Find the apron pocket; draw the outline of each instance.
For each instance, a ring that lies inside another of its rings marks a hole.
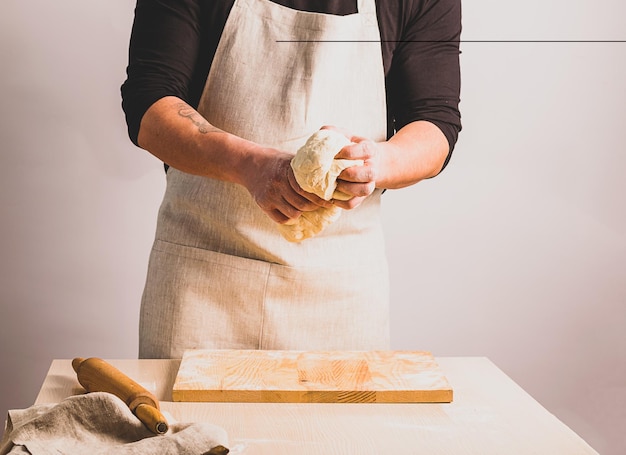
[[[151,254],[146,287],[143,295],[140,322],[140,358],[181,358],[185,349],[279,349],[302,350],[382,350],[389,348],[389,287],[386,261],[381,261],[367,266],[329,269],[318,267],[289,267],[156,240]]]
[[[185,349],[258,349],[262,320],[263,303],[269,268],[269,264],[257,261],[157,240],[151,254],[145,291],[142,300],[140,319],[140,358],[181,358]]]
[[[389,349],[389,288],[387,264],[383,261],[367,266],[329,270],[320,268],[293,268],[272,264],[269,276],[264,309],[265,316],[261,338],[261,348],[268,349],[326,350],[380,350]]]

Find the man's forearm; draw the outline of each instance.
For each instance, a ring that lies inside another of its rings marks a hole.
[[[436,176],[441,170],[449,151],[449,144],[443,132],[434,124],[426,121],[415,121],[402,128],[388,141],[382,144],[383,148],[380,178],[376,180],[376,186],[380,188],[396,189],[406,187],[425,179]]]
[[[211,125],[195,110],[178,98],[172,97],[165,97],[154,103],[143,116],[138,137],[138,144],[169,165],[184,172],[239,184],[246,188],[258,206],[273,220],[279,223],[284,223],[299,216],[304,211],[311,211],[330,204],[314,194],[307,193],[298,186],[290,166],[293,155],[287,152],[272,148],[262,146],[221,130]]]
[[[194,109],[177,97],[166,97],[157,101],[147,110],[142,119],[138,137],[139,145],[167,164],[181,171],[236,183],[244,184],[243,174],[264,150],[259,145],[223,131],[211,125]]]
[[[177,97],[165,97],[154,103],[143,116],[138,137],[139,145],[167,164],[185,172],[240,184],[246,186],[251,176],[258,172],[260,162],[267,157],[268,150],[254,143],[218,129],[210,124],[194,109]],[[388,141],[381,144],[381,168],[375,185],[380,188],[396,189],[408,186],[438,174],[442,167],[448,154],[449,146],[447,139],[438,127],[428,121],[415,121],[403,127]]]

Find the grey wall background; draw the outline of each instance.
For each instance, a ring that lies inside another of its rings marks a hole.
[[[441,356],[486,355],[547,408],[604,455],[626,453],[626,199],[624,133],[626,122],[626,43],[468,42],[474,40],[626,40],[626,3],[620,0],[531,0],[526,2],[474,0],[465,2],[462,52],[464,128],[450,167],[436,179],[386,195],[386,228],[393,283],[393,344],[396,349],[425,349]],[[134,4],[131,0],[87,1],[4,0],[0,22],[0,149],[1,153],[0,204],[2,211],[0,229],[0,411],[31,405],[52,359],[85,356],[135,358],[138,307],[164,181],[160,163],[127,141],[118,89],[125,76],[126,54]]]

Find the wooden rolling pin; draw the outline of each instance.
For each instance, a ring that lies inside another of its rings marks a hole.
[[[77,374],[78,382],[89,392],[106,392],[114,394],[125,402],[133,413],[155,434],[165,434],[168,429],[167,421],[160,411],[159,402],[153,394],[104,360],[97,358],[74,358],[71,365]]]

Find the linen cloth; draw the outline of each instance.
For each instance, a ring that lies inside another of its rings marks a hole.
[[[9,411],[6,430],[0,449],[0,455],[28,454],[33,455],[85,455],[152,455],[198,455],[211,454],[222,455],[227,453],[227,448],[220,452],[215,446],[228,446],[228,439],[225,430],[215,425],[203,423],[172,423],[165,435],[156,435],[149,431],[121,399],[112,394],[103,392],[94,392],[88,394],[70,397],[57,404],[43,405],[36,405],[26,409]]]

